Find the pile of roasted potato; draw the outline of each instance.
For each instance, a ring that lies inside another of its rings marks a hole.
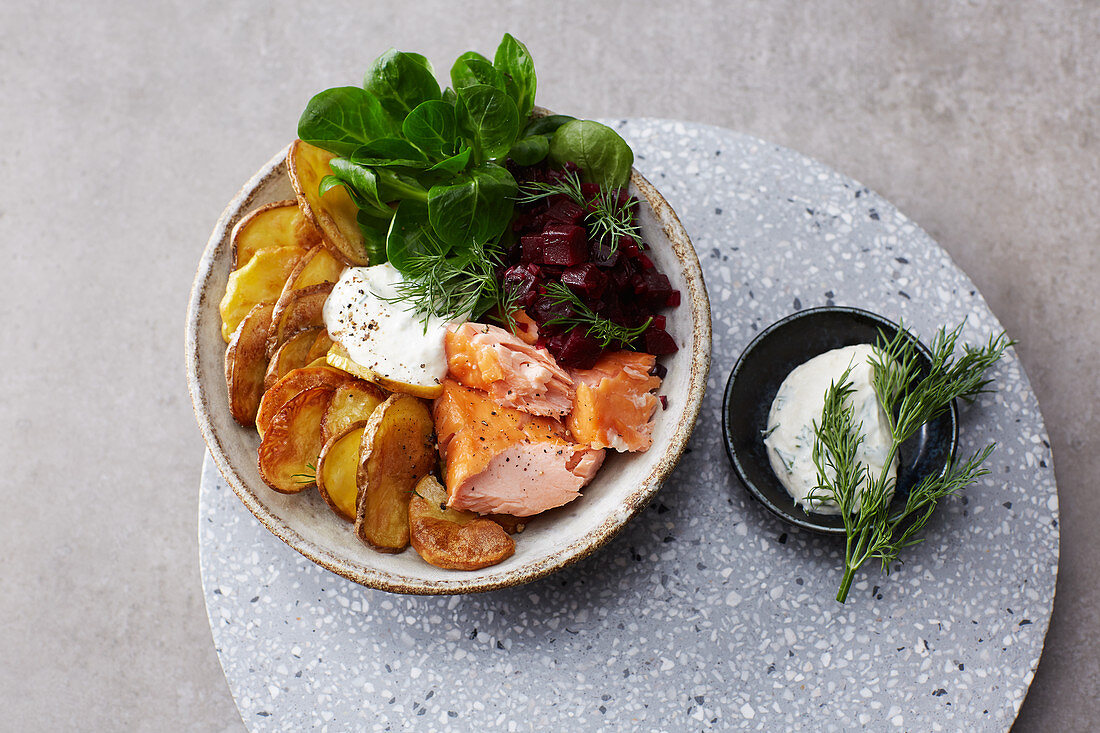
[[[231,414],[242,426],[254,426],[261,437],[257,458],[261,476],[272,489],[290,495],[316,488],[337,517],[353,523],[358,538],[381,552],[402,552],[410,543],[426,562],[442,568],[472,570],[496,564],[515,553],[511,533],[524,527],[510,517],[486,518],[446,507],[446,492],[435,478],[438,454],[430,403],[414,395],[388,391],[369,379],[370,372],[348,372],[342,350],[328,337],[322,315],[323,304],[345,266],[366,264],[352,200],[341,186],[319,194],[318,186],[331,154],[297,140],[288,155],[287,168],[298,198],[264,205],[241,220],[232,233],[233,267],[220,308],[226,342],[225,369]]]

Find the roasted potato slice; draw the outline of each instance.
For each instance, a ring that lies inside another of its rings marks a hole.
[[[447,495],[445,490],[434,476],[427,475],[418,483],[408,509],[411,544],[420,556],[430,564],[444,569],[475,570],[495,565],[513,555],[515,550],[515,542],[498,523],[469,512],[446,508]]]
[[[255,423],[258,431],[263,438],[275,416],[290,399],[304,390],[317,387],[324,387],[333,391],[353,378],[344,372],[325,365],[318,365],[292,370],[285,375],[263,394],[256,416]]]
[[[327,360],[330,365],[378,385],[391,392],[406,394],[425,399],[434,399],[440,396],[443,391],[442,384],[429,386],[425,385],[414,385],[390,379],[378,374],[372,370],[352,360],[344,347],[338,342],[334,342],[327,355]]]
[[[357,477],[362,436],[367,424],[367,420],[361,420],[348,426],[344,431],[325,442],[318,459],[316,476],[318,490],[325,501],[339,517],[353,523],[356,518],[356,505],[358,492]]]
[[[245,426],[254,426],[260,400],[264,392],[265,382],[264,374],[267,369],[266,342],[273,305],[269,303],[256,304],[235,330],[225,354],[225,372],[231,413],[237,422]]]
[[[376,408],[387,399],[388,394],[374,384],[356,379],[337,387],[329,407],[321,423],[322,441],[327,442],[336,435],[341,434],[352,424],[367,420]]]
[[[270,487],[281,493],[292,494],[300,492],[315,485],[317,460],[323,446],[320,437],[320,422],[335,390],[325,387],[315,387],[300,392],[287,401],[274,417],[264,434],[258,452],[258,463],[261,476]]]
[[[343,260],[354,265],[369,265],[364,240],[357,221],[358,208],[342,185],[334,187],[321,196],[319,190],[321,180],[332,172],[328,162],[336,156],[329,152],[297,139],[291,146],[287,159],[288,172],[300,207],[316,228],[321,231],[324,243],[332,252]]]
[[[323,332],[323,328],[315,327],[305,329],[289,337],[275,352],[270,359],[263,382],[264,390],[268,389],[286,374],[292,370],[302,368],[312,361],[308,356],[309,351],[316,339],[319,332]],[[270,319],[264,328],[269,328]],[[266,331],[265,333],[265,350],[266,348]]]
[[[432,471],[437,461],[432,415],[424,402],[410,395],[394,394],[377,407],[370,417],[362,438],[357,480],[358,490],[355,532],[362,541],[383,552],[400,552],[409,544],[409,523],[408,508],[412,490],[421,479]]]
[[[323,306],[334,284],[330,282],[325,282],[292,291],[287,299],[277,302],[272,314],[271,331],[268,340],[268,352],[271,356],[289,336],[305,328],[324,327],[323,314]]]
[[[308,353],[308,358],[310,362],[320,359],[326,361],[327,354],[334,342],[328,334],[323,328],[316,338]]]
[[[336,258],[322,245],[317,245],[300,258],[288,278],[276,304],[277,308],[292,297],[292,291],[299,290],[325,282],[336,283],[346,266]]]
[[[321,243],[321,234],[312,223],[302,212],[296,200],[285,200],[266,204],[251,212],[236,224],[232,232],[233,270],[238,269],[248,263],[258,250],[290,246],[300,247],[307,250]]]
[[[225,295],[218,306],[222,317],[222,334],[227,343],[241,321],[256,304],[264,302],[275,302],[279,297],[287,279],[298,260],[306,251],[299,247],[294,246],[261,250],[254,255],[245,266],[229,274]]]

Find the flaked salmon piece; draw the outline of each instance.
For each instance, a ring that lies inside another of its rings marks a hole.
[[[573,437],[578,443],[594,448],[613,448],[620,452],[633,451],[644,452],[652,445],[653,419],[660,401],[653,391],[660,387],[661,379],[650,373],[656,362],[656,356],[643,353],[622,351],[607,353],[598,360],[592,369],[570,371],[576,385],[576,396],[566,423]]]
[[[512,313],[512,317],[515,322],[515,335],[527,344],[533,345],[537,342],[539,337],[538,324],[522,309],[518,309]]]
[[[439,447],[444,464],[444,478],[450,507],[484,514],[495,513],[526,517],[566,504],[579,496],[579,490],[590,481],[603,462],[604,452],[574,443],[560,421],[499,405],[483,392],[467,388],[449,378],[443,382],[443,395],[434,401],[433,411]]]
[[[547,350],[527,343],[503,329],[494,326],[467,322],[450,328],[445,338],[445,344],[449,376],[465,386],[485,391],[498,405],[514,408],[534,415],[560,417],[569,412],[576,394],[571,376],[556,363]]]

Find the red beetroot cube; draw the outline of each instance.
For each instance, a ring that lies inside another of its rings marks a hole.
[[[530,263],[537,263],[541,262],[542,254],[545,248],[545,241],[541,235],[529,235],[521,237],[520,241],[521,247],[521,254],[520,261],[525,264]]]
[[[665,305],[668,307],[676,307],[680,305],[681,301],[681,294],[679,290],[674,289],[670,292],[667,300]]]
[[[538,294],[539,277],[537,265],[514,265],[505,271],[502,278],[502,285],[505,291],[514,294],[517,305],[525,308],[533,303]]]
[[[541,326],[548,321],[561,318],[568,318],[574,315],[572,308],[567,303],[556,301],[543,295],[535,297],[533,304],[528,312],[532,319]]]
[[[586,236],[583,227],[565,224],[559,224],[546,227],[541,236],[544,243],[540,259],[535,260],[541,264],[569,267],[580,264],[586,261],[588,256],[588,249]]]
[[[662,355],[675,353],[679,349],[671,336],[663,329],[652,326],[645,332],[645,351],[650,354],[657,355]]]
[[[640,252],[636,257],[636,259],[644,270],[653,270],[655,267],[654,263],[651,260],[646,254]]]
[[[561,366],[580,369],[588,369],[592,368],[602,352],[599,342],[586,336],[584,330],[580,328],[575,328],[569,331],[557,334],[548,341],[547,348]]]
[[[593,183],[582,183],[581,188],[582,194],[586,200],[591,200],[600,194],[600,185]]]
[[[544,217],[547,221],[552,221],[571,224],[577,224],[586,216],[586,210],[570,198],[564,195],[556,195],[550,199],[550,206]]]
[[[653,308],[658,308],[667,304],[669,296],[672,290],[668,277],[654,269],[650,269],[643,272],[644,287],[641,292],[635,291],[642,298]]]
[[[569,287],[575,292],[583,296],[590,301],[599,298],[607,287],[607,276],[594,264],[589,262],[568,268],[561,275],[561,282]]]
[[[611,245],[603,241],[593,243],[591,250],[591,261],[599,267],[609,268],[614,266],[618,262],[620,254],[618,249],[612,250]]]
[[[666,317],[663,315],[653,315],[651,325],[656,328],[664,330],[666,327]]]

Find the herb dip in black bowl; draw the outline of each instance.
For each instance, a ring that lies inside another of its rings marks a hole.
[[[739,479],[746,489],[770,511],[790,524],[820,533],[844,535],[842,516],[807,512],[796,503],[773,472],[764,443],[770,409],[782,382],[796,367],[825,352],[851,345],[884,343],[898,334],[899,326],[883,317],[862,309],[840,306],[828,306],[801,311],[781,319],[757,335],[741,354],[728,379],[722,407],[722,423],[727,454]],[[925,425],[899,448],[896,490],[891,507],[903,508],[908,491],[926,476],[940,474],[948,469],[955,453],[958,436],[958,408],[953,401],[949,409]],[[917,350],[921,377],[931,368],[931,352],[914,337],[909,335]]]

